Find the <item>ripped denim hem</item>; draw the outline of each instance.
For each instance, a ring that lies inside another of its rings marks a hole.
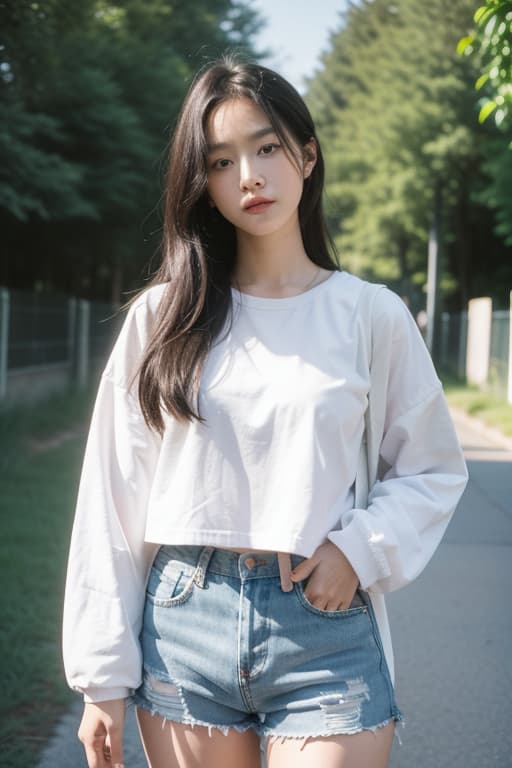
[[[134,706],[149,712],[153,716],[159,716],[162,720],[162,729],[168,723],[175,723],[189,726],[192,728],[199,726],[207,728],[209,737],[212,737],[212,729],[220,730],[223,735],[227,736],[232,728],[238,732],[243,733],[249,730],[255,730],[258,736],[260,735],[257,728],[257,724],[248,723],[243,725],[233,724],[228,725],[218,724],[214,724],[199,720],[186,715],[179,719],[176,717],[170,717],[159,709],[158,706],[150,701],[134,696],[133,701]]]
[[[350,728],[340,728],[335,731],[331,730],[327,731],[321,731],[309,734],[287,733],[275,732],[270,729],[263,730],[261,736],[262,742],[267,746],[269,741],[276,740],[284,741],[287,739],[303,739],[303,743],[300,748],[301,751],[309,739],[342,735],[354,735],[365,731],[369,731],[373,733],[393,722],[400,725],[402,728],[405,727],[405,720],[402,714],[399,710],[394,710],[392,716],[373,726],[364,726],[360,725]],[[397,740],[398,744],[402,746],[400,735],[395,728],[394,736]]]

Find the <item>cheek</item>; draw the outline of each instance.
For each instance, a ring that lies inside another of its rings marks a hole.
[[[302,193],[304,181],[302,174],[298,170],[288,162],[283,164],[279,171],[280,176],[285,180],[286,186],[290,191],[292,190],[300,197]]]
[[[210,197],[219,209],[221,209],[230,203],[233,197],[232,190],[230,194],[229,184],[228,186],[225,179],[219,178],[208,179],[207,189]]]

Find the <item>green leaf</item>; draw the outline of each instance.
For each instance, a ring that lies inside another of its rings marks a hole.
[[[485,102],[480,110],[478,118],[479,122],[482,124],[497,107],[496,101],[488,100],[490,101]]]
[[[473,33],[462,38],[458,41],[457,48],[457,53],[462,55],[468,47],[473,44],[475,37]]]
[[[476,90],[480,90],[485,84],[488,81],[489,77],[489,73],[483,73],[477,80],[475,84],[475,88]]]
[[[496,8],[482,7],[476,11],[474,18],[475,22],[480,26],[484,26],[496,13]]]
[[[483,14],[484,14],[489,10],[487,6],[480,6],[475,12],[473,17],[475,22],[478,23]]]

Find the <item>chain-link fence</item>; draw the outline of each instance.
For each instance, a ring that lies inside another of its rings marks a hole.
[[[482,337],[480,341],[480,353],[486,356],[485,373],[485,381],[480,382],[486,389],[505,399],[510,399],[511,395],[512,375],[512,355],[510,347],[511,329],[510,322],[511,312],[507,310],[496,310],[491,312],[488,325],[481,329]],[[452,373],[458,377],[464,379],[468,369],[468,350],[468,311],[457,313],[443,313],[441,319],[441,338],[439,360],[440,367],[444,370]]]
[[[449,314],[444,312],[441,317],[441,330],[440,363],[442,369],[451,373],[459,378],[464,378],[466,371],[466,358],[468,323],[468,314],[465,310],[464,312]]]
[[[492,315],[489,366],[489,375],[488,382],[491,389],[501,396],[506,394],[507,390],[509,374],[509,350],[510,328],[510,312],[501,310],[503,311],[494,311]]]
[[[95,375],[106,359],[125,315],[118,312],[116,307],[108,303],[85,301],[57,294],[35,294],[2,288],[0,292],[0,398],[6,400],[39,397],[53,390],[72,386],[83,387]]]

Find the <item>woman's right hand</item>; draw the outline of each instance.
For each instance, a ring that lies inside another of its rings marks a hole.
[[[123,768],[122,743],[125,715],[125,698],[94,703],[85,703],[83,715],[78,732],[78,737],[84,746],[88,768]]]

